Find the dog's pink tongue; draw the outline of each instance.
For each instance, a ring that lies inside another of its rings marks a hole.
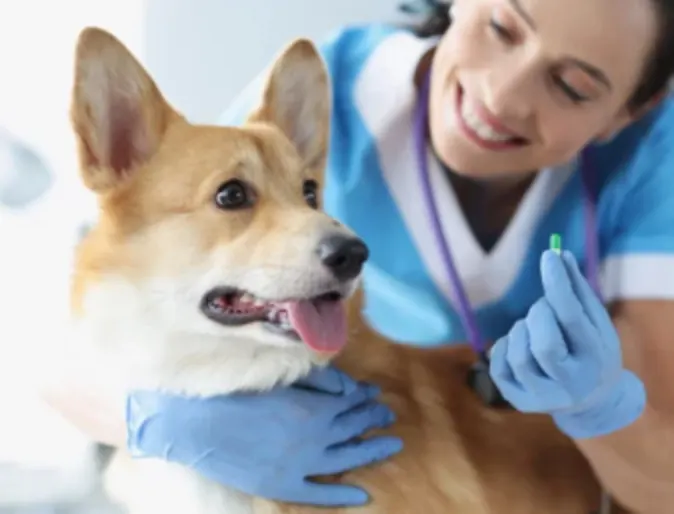
[[[289,320],[293,327],[305,344],[315,351],[326,353],[337,353],[345,346],[347,339],[347,325],[345,308],[342,301],[298,301],[296,302],[288,302],[285,306],[289,316]]]

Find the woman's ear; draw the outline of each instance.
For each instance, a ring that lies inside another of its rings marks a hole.
[[[606,143],[610,141],[620,133],[624,129],[632,123],[640,119],[654,109],[659,106],[669,93],[669,88],[664,88],[661,92],[655,95],[646,103],[636,109],[631,109],[625,106],[610,125],[597,136],[597,142]]]

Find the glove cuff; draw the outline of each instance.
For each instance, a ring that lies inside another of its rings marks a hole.
[[[584,410],[570,413],[569,412],[553,414],[553,419],[559,429],[573,439],[586,439],[604,436],[622,429],[634,423],[642,414],[646,405],[646,390],[641,380],[630,371],[624,370],[621,378],[613,389],[599,402]]]
[[[126,449],[130,456],[134,458],[141,458],[146,456],[140,447],[139,426],[142,426],[142,422],[139,418],[137,406],[133,394],[126,397],[125,411],[126,443]]]

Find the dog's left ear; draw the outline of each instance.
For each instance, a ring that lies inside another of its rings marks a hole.
[[[263,93],[261,106],[247,120],[252,121],[263,121],[270,122],[278,126],[295,146],[308,167],[319,170],[324,168],[327,157],[331,108],[331,95],[329,79],[325,65],[313,43],[306,39],[297,39],[285,48],[275,62],[268,76]]]
[[[121,184],[128,175],[136,171],[154,155],[160,144],[169,123],[177,114],[164,99],[153,80],[131,53],[120,41],[106,31],[96,28],[85,28],[80,35],[77,44],[75,60],[75,75],[71,108],[71,121],[76,134],[80,157],[81,176],[86,186],[98,193],[108,191]]]

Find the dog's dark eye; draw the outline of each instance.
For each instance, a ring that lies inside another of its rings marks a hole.
[[[242,209],[252,206],[254,198],[250,187],[239,179],[235,179],[222,184],[215,194],[215,202],[218,208],[229,210]]]
[[[319,201],[318,198],[318,191],[317,193],[318,185],[315,180],[306,180],[303,184],[303,193],[305,200],[310,207],[317,209]]]

